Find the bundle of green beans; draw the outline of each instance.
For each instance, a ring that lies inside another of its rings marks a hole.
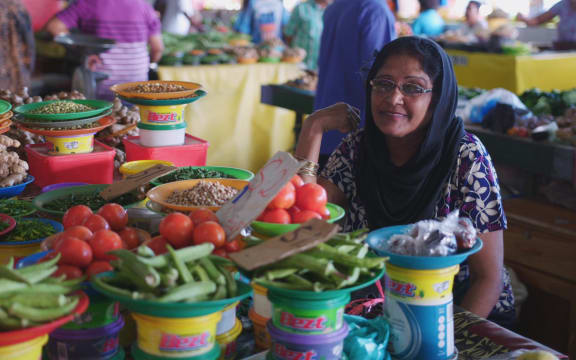
[[[8,234],[0,239],[0,241],[5,242],[18,242],[34,240],[41,239],[45,238],[56,233],[56,231],[52,225],[48,223],[43,222],[39,220],[31,219],[25,220],[18,221],[16,227]]]
[[[210,242],[199,245],[176,250],[167,245],[168,253],[156,256],[150,249],[145,246],[138,247],[136,254],[130,251],[122,249],[109,252],[118,258],[113,264],[115,271],[113,276],[96,277],[91,280],[105,290],[117,296],[125,297],[133,299],[143,299],[165,303],[185,302],[190,303],[235,297],[237,293],[237,285],[232,275],[224,266],[231,263],[225,259],[211,254],[215,247]]]
[[[60,258],[60,253],[57,256],[46,262],[14,270],[14,263],[13,258],[8,265],[0,265],[0,330],[7,330],[20,329],[40,325],[70,314],[78,304],[80,298],[76,295],[67,295],[79,288],[83,278],[65,281],[63,276],[58,278],[50,277],[57,269],[57,263]]]
[[[219,171],[201,168],[187,167],[182,167],[175,171],[159,178],[156,181],[160,183],[167,183],[176,181],[194,179],[217,178],[235,178],[227,174]]]
[[[0,213],[3,213],[13,217],[17,217],[30,214],[34,208],[33,207],[30,202],[25,201],[21,200],[5,199],[0,201]]]
[[[362,229],[355,232],[337,234],[325,243],[321,243],[314,248],[305,252],[293,255],[270,265],[257,269],[252,277],[256,282],[264,285],[296,290],[308,290],[317,292],[340,289],[357,285],[365,282],[377,276],[384,267],[388,258],[371,256],[368,246],[364,242],[368,229]],[[249,238],[246,243],[253,245],[262,241],[256,238]]]
[[[73,193],[54,200],[45,204],[44,207],[49,210],[64,212],[75,205],[85,205],[89,207],[94,211],[96,211],[106,203],[113,202],[117,203],[123,206],[135,203],[139,200],[138,196],[132,193],[125,194],[112,200],[108,201],[101,197],[97,191],[93,192]]]

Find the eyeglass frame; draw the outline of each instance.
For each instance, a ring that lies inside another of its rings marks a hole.
[[[400,85],[392,80],[388,79],[377,79],[375,80],[386,81],[391,83],[395,86],[388,91],[383,91],[381,90],[380,94],[386,94],[390,93],[396,89],[397,87],[403,95],[409,97],[417,97],[425,94],[433,92],[433,88],[424,88],[417,84],[412,84],[412,85],[420,87],[422,90],[422,92],[413,94],[409,94],[405,93]],[[374,82],[375,79],[371,79],[369,83],[372,88],[372,92],[375,89]],[[402,86],[406,84],[404,83],[403,82]]]

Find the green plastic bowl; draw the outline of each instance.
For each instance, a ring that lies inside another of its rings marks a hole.
[[[46,101],[18,106],[14,110],[16,113],[20,114],[29,119],[49,120],[53,121],[72,120],[86,118],[96,116],[103,113],[112,108],[113,104],[111,102],[100,100],[52,100],[50,101]],[[53,114],[35,114],[30,112],[44,106],[59,101],[68,101],[89,106],[95,109],[93,110],[73,113]]]
[[[231,176],[236,179],[249,181],[253,179],[254,175],[251,171],[238,168],[229,167],[213,166],[195,166],[190,168],[199,169],[203,169],[207,170],[218,171]],[[160,180],[162,177],[152,180],[151,185],[158,186],[166,183]]]
[[[252,228],[256,233],[272,237],[281,235],[295,230],[301,226],[301,224],[281,224],[271,223],[259,221],[253,221],[251,225]],[[326,206],[330,213],[330,219],[326,221],[329,223],[333,223],[343,218],[345,214],[345,210],[341,207],[335,204],[334,204],[328,202]]]
[[[163,303],[146,300],[135,300],[131,298],[111,293],[100,287],[96,282],[91,282],[93,288],[112,299],[117,301],[132,312],[151,316],[167,318],[183,318],[207,315],[223,310],[227,306],[237,301],[240,301],[252,294],[252,287],[240,281],[236,280],[238,288],[239,295],[235,297],[212,301],[208,301],[193,303]],[[114,277],[114,272],[106,272],[95,276],[102,277]]]
[[[23,208],[21,214],[16,214],[10,210],[6,211],[0,211],[6,214],[15,218],[27,217],[33,214],[37,211],[32,202],[23,200],[11,199],[0,199],[0,203],[4,206],[14,206],[18,205],[18,206]]]
[[[6,113],[11,110],[12,106],[11,103],[7,102],[8,101],[2,100],[0,98],[0,115],[2,115]]]
[[[58,218],[61,218],[65,212],[61,211],[52,210],[45,207],[45,205],[57,199],[73,194],[99,192],[109,186],[108,184],[97,184],[93,185],[75,186],[63,188],[43,193],[34,198],[33,203],[34,207],[40,212],[51,215]],[[126,205],[122,205],[127,208],[136,206],[141,202],[140,201]]]

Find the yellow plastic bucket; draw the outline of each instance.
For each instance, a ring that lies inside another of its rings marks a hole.
[[[233,330],[236,325],[237,320],[236,315],[236,308],[239,304],[239,300],[227,306],[227,307],[222,310],[221,314],[222,314],[220,321],[218,322],[216,335],[217,337],[221,335],[229,332]]]
[[[162,318],[133,313],[132,315],[137,325],[137,341],[139,349],[150,355],[168,358],[177,358],[198,356],[210,352],[216,345],[216,330],[217,324],[221,317],[221,312],[217,312],[209,315],[189,318]]]
[[[42,356],[42,347],[47,343],[48,339],[48,335],[44,335],[28,341],[12,345],[0,347],[0,359],[5,360],[41,360]]]
[[[19,245],[12,245],[4,244],[0,245],[0,264],[7,264],[11,257],[20,258],[28,256],[41,251],[41,242],[36,242],[38,243]]]
[[[136,174],[148,169],[156,165],[160,164],[168,166],[172,166],[174,165],[171,161],[157,160],[139,160],[127,162],[120,166],[119,170],[121,174],[122,174],[124,178],[127,176]]]
[[[386,300],[384,308],[384,316],[390,324],[390,338],[388,348],[393,358],[401,360],[448,360],[455,357],[453,313],[453,301],[452,290],[454,278],[459,269],[459,265],[433,270],[418,270],[399,267],[388,263],[386,267]]]
[[[70,154],[76,154],[91,153],[94,148],[94,133],[90,134],[87,134],[72,136],[50,137],[48,136],[45,137],[46,142],[49,146],[49,154],[55,155]]]
[[[269,349],[271,345],[271,338],[269,333],[267,330],[266,325],[270,318],[265,318],[256,313],[252,307],[249,312],[249,317],[253,324],[255,345],[258,349],[263,350]]]
[[[141,123],[151,125],[173,125],[178,124],[183,122],[184,117],[183,116],[184,110],[187,104],[183,104],[181,105],[151,106],[138,105],[140,114]]]
[[[217,336],[216,340],[219,345],[221,349],[219,360],[232,360],[236,359],[237,353],[237,347],[236,340],[242,331],[242,324],[240,320],[236,319],[235,325],[230,331]]]
[[[251,285],[253,289],[253,293],[254,311],[259,315],[264,318],[272,318],[272,305],[270,301],[267,296],[267,289],[264,287],[253,282]]]

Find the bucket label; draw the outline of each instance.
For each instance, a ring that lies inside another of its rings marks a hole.
[[[149,110],[148,115],[148,122],[157,123],[167,123],[176,122],[180,120],[180,118],[177,112],[161,113],[154,112]]]
[[[310,350],[303,352],[291,350],[282,344],[276,343],[273,349],[275,357],[282,360],[313,360],[317,359],[317,354],[314,350]]]
[[[188,336],[179,336],[179,335],[163,333],[161,339],[159,347],[161,351],[172,352],[183,352],[197,350],[212,344],[209,340],[210,338],[210,332],[206,332],[201,334]]]
[[[384,316],[390,324],[390,339],[388,349],[393,357],[400,360],[414,359],[449,360],[454,354],[454,338],[452,297],[450,296],[444,304],[430,305],[418,305],[404,302],[389,292],[386,300]]]
[[[386,288],[390,291],[395,295],[403,297],[411,297],[411,298],[415,297],[415,292],[418,287],[414,284],[407,282],[399,281],[386,277]],[[424,297],[424,294],[422,294],[418,297]]]
[[[308,331],[319,331],[327,329],[327,317],[323,316],[315,318],[305,318],[297,317],[290,313],[286,312],[281,312],[280,320],[280,324],[286,327],[297,330]]]

